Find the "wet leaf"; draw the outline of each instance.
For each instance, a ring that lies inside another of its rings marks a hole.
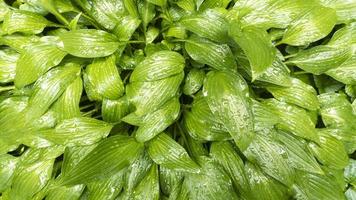
[[[16,71],[16,63],[19,57],[19,54],[12,50],[6,49],[1,51],[0,52],[0,83],[4,83],[13,82],[15,77]]]

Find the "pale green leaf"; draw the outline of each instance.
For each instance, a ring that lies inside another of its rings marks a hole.
[[[350,84],[355,85],[356,83],[356,56],[352,56],[352,57],[348,59],[339,66],[336,68],[331,69],[325,72],[328,76],[330,76],[335,79],[345,84]]]
[[[118,71],[116,64],[116,55],[112,55],[104,58],[97,58],[89,65],[86,68],[84,76],[84,82],[85,88],[89,98],[93,100],[101,100],[104,98],[115,100],[122,96],[124,92],[124,86]]]
[[[36,13],[22,10],[12,10],[8,12],[4,18],[4,23],[2,28],[5,33],[9,34],[13,34],[11,33],[19,32],[27,34],[37,34],[42,32],[46,26],[50,25],[54,25],[41,15]]]
[[[129,103],[126,96],[124,96],[116,100],[104,99],[103,100],[101,109],[102,113],[103,120],[110,123],[116,123],[118,122],[124,117],[130,113],[130,108]]]
[[[236,63],[231,50],[229,46],[225,44],[218,44],[205,39],[194,36],[190,38],[185,42],[185,49],[190,57],[194,60],[200,63],[209,65],[211,67],[217,70],[230,71],[236,71]]]
[[[130,165],[134,161],[136,157],[143,149],[143,145],[138,143],[132,138],[127,136],[117,135],[104,140],[97,145],[90,153],[81,160],[80,160],[78,164],[67,173],[59,180],[58,184],[63,185],[72,185],[80,183],[84,183],[95,180],[100,177],[106,176],[110,176],[114,173]]]
[[[149,146],[148,150],[149,154],[153,161],[162,166],[170,169],[179,170],[187,172],[191,172],[195,173],[200,171],[199,166],[190,158],[188,154],[183,147],[176,142],[169,136],[164,133],[162,133],[155,138],[149,142]]]
[[[249,97],[249,89],[247,84],[243,78],[239,75],[234,73],[212,71],[208,73],[204,83],[203,93],[207,100],[210,109],[220,122],[224,124],[226,128],[240,149],[244,150],[248,146],[252,139],[254,134],[253,131],[253,125],[251,103]]]
[[[319,107],[319,103],[317,98],[317,94],[314,88],[311,86],[296,78],[291,78],[291,83],[290,87],[285,87],[273,86],[267,87],[267,90],[277,99],[281,101],[287,102],[310,110],[317,110]]]
[[[353,185],[354,187],[356,184],[356,160],[350,158],[349,161],[348,165],[346,166],[344,171],[344,175],[346,182]]]
[[[166,195],[171,197],[172,193],[173,193],[177,186],[181,185],[182,181],[184,177],[183,173],[179,171],[169,169],[165,167],[160,166],[159,174],[160,178],[160,188],[163,194],[164,193]]]
[[[158,166],[155,164],[153,164],[150,169],[146,175],[139,184],[130,195],[130,199],[137,200],[146,199],[155,200],[159,200],[160,198],[159,178],[158,170]]]
[[[119,44],[118,40],[116,36],[109,33],[101,30],[89,29],[83,29],[79,30],[75,30],[60,34],[60,37],[63,42],[64,48],[63,46],[64,51],[75,56],[80,57],[89,58],[104,57],[113,54],[118,48]]]
[[[16,71],[16,63],[20,56],[17,52],[12,50],[13,49],[7,49],[0,51],[0,83],[4,83],[13,82],[15,77]]]
[[[210,9],[201,13],[192,15],[193,16],[188,16],[180,20],[180,24],[186,29],[198,35],[198,36],[206,38],[216,42],[222,43],[226,43],[228,40],[227,32],[228,30],[228,24],[224,17],[223,13],[218,12],[220,11]]]
[[[246,55],[250,63],[251,67],[252,75],[252,79],[254,80],[267,70],[267,68],[271,66],[275,59],[276,55],[276,48],[272,45],[270,37],[267,32],[261,29],[252,26],[248,26],[241,28],[237,22],[230,24],[229,34],[234,40],[242,49]]]
[[[185,78],[185,82],[183,88],[183,93],[187,95],[192,95],[199,91],[201,88],[202,87],[205,76],[205,72],[202,70],[195,69],[191,69]]]
[[[337,19],[336,13],[334,9],[315,5],[310,8],[305,10],[294,20],[291,23],[287,28],[281,43],[285,43],[291,45],[298,46],[307,45],[312,42],[316,41],[324,37],[330,33],[336,23]]]
[[[125,170],[122,170],[117,172],[111,176],[107,178],[92,182],[88,183],[87,186],[89,193],[89,200],[99,200],[97,199],[113,200],[120,192],[124,183],[123,179],[123,175]]]
[[[2,192],[10,186],[12,181],[13,174],[17,165],[19,159],[11,155],[7,154],[3,154],[1,155],[0,156],[0,192]]]
[[[60,41],[58,37],[49,36],[45,36],[40,39],[40,41],[31,44],[24,48],[18,61],[16,68],[15,85],[19,88],[23,87],[36,81],[39,77],[45,73],[50,69],[55,66],[59,64],[66,55],[67,53],[63,51],[59,48]]]

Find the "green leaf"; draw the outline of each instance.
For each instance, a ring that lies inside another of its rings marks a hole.
[[[333,8],[336,12],[338,22],[347,22],[351,21],[356,18],[356,6],[352,1],[346,0],[337,0],[333,1],[327,0],[321,0],[320,3],[327,7]]]
[[[124,182],[125,180],[124,187],[125,191],[129,192],[127,193],[132,193],[132,192],[137,185],[143,180],[150,170],[154,163],[153,162],[149,156],[147,151],[144,151],[128,168],[124,177]]]
[[[231,178],[233,182],[235,187],[241,192],[243,196],[250,190],[250,187],[248,178],[246,174],[243,161],[239,156],[233,147],[229,142],[213,142],[210,148],[210,155],[220,164],[221,164],[228,173]]]
[[[145,0],[136,0],[138,1],[137,3],[138,11],[140,15],[141,19],[141,21],[142,19],[144,30],[147,26],[152,20],[155,16],[156,15],[155,8],[154,4],[152,4]]]
[[[182,182],[184,177],[182,172],[174,170],[173,170],[160,166],[159,174],[160,180],[160,188],[163,194],[164,193],[166,195],[171,197],[172,194],[177,187],[178,186],[180,186]]]
[[[306,139],[318,142],[319,140],[315,129],[315,125],[311,119],[308,114],[304,109],[291,105],[287,103],[278,101],[273,99],[262,102],[267,108],[267,110],[278,118],[277,125],[278,129],[284,130],[290,132],[295,135]]]
[[[330,76],[335,79],[345,84],[350,84],[355,85],[356,83],[356,72],[355,74],[356,66],[356,56],[351,56],[353,57],[349,58],[339,66],[336,68],[331,69],[325,72],[328,76]]]
[[[77,77],[66,89],[56,102],[52,105],[51,110],[55,111],[57,121],[60,121],[80,116],[80,109],[79,105],[82,94],[83,89],[83,85],[81,77]]]
[[[137,143],[133,138],[127,136],[117,135],[106,139],[101,142],[86,156],[81,160],[79,162],[75,168],[73,168],[60,179],[58,184],[63,185],[72,185],[80,183],[85,183],[96,179],[100,177],[106,176],[110,176],[114,173],[130,165],[135,159],[137,155],[141,152],[143,147],[142,144]]]
[[[67,65],[55,68],[51,70],[44,75],[38,79],[34,86],[32,94],[29,100],[28,106],[25,111],[30,120],[40,116],[45,113],[48,109],[60,96],[73,81],[79,76],[80,72],[80,66],[73,64],[67,64]]]
[[[202,4],[199,7],[200,12],[201,10],[205,10],[211,8],[226,8],[231,1],[232,0],[204,0]]]
[[[130,108],[129,103],[126,96],[124,96],[116,100],[104,99],[103,100],[101,109],[102,113],[103,120],[110,123],[115,123],[120,122],[121,119],[130,113]]]
[[[163,131],[174,122],[177,118],[179,114],[180,110],[180,104],[178,98],[172,98],[172,99],[168,101],[159,109],[155,111],[144,116],[139,125],[140,126],[137,130],[135,136],[136,140],[140,142],[145,142],[149,140],[150,140]],[[126,121],[126,117],[122,120],[129,123],[129,121]]]
[[[223,13],[222,13],[217,10],[214,10],[210,9],[201,13],[192,15],[193,16],[188,16],[180,20],[180,24],[186,29],[198,35],[198,36],[206,38],[219,43],[226,43],[228,40],[227,32],[228,30],[228,24],[225,19]]]
[[[60,199],[73,200],[77,200],[81,196],[84,189],[84,185],[77,185],[70,187],[62,186],[58,188],[51,190],[47,193],[46,200],[55,200],[59,198]]]
[[[202,70],[195,69],[191,69],[185,78],[185,82],[183,88],[183,93],[186,95],[192,95],[199,91],[201,88],[202,87],[205,76],[205,72]]]
[[[261,29],[251,26],[239,27],[239,24],[235,22],[235,23],[230,25],[229,34],[233,39],[242,49],[246,55],[250,63],[251,67],[252,75],[252,79],[254,80],[267,70],[267,68],[271,66],[276,56],[276,48],[272,45],[270,37],[267,32]]]
[[[318,96],[321,107],[320,111],[323,122],[324,123],[326,127],[341,127],[341,128],[345,127],[355,128],[355,116],[353,113],[353,109],[351,105],[346,96],[346,95],[342,94],[332,93],[325,93]]]
[[[39,135],[44,138],[56,144],[66,146],[90,145],[95,143],[106,137],[112,129],[112,125],[99,120],[83,117],[75,118],[64,120],[56,126],[54,130],[45,130],[40,132]]]
[[[348,154],[352,154],[356,149],[356,142],[355,144],[356,138],[356,132],[352,130],[354,129],[351,127],[346,126],[342,126],[340,127],[330,128],[320,129],[319,131],[323,132],[326,134],[327,134],[336,138],[344,144],[345,149]]]
[[[119,43],[117,37],[111,34],[101,30],[87,29],[80,30],[75,30],[63,33],[60,36],[64,46],[63,49],[68,53],[78,57],[89,58],[103,57],[108,56],[114,53],[118,49]]]
[[[185,149],[177,143],[169,136],[164,133],[162,133],[155,138],[151,141],[149,143],[148,151],[151,158],[155,162],[161,166],[166,167],[170,169],[179,170],[187,172],[196,173],[200,171],[199,167],[189,156]]]
[[[56,148],[38,149],[31,149],[27,151],[24,155],[22,155],[14,174],[11,187],[8,192],[9,198],[12,199],[32,199],[33,196],[43,188],[44,188],[50,179],[52,174],[53,164],[56,157],[63,153],[62,148],[54,147]]]
[[[248,162],[245,166],[245,170],[248,176],[248,178],[251,189],[249,196],[252,199],[270,200],[271,199],[287,199],[288,195],[287,194],[287,188],[279,182],[272,178],[264,174],[261,170],[261,169]]]
[[[285,158],[283,154],[286,154],[283,146],[278,143],[270,137],[257,134],[254,140],[244,152],[244,154],[250,162],[254,163],[259,165],[265,173],[279,181],[287,186],[291,186],[294,181],[294,170]]]
[[[349,161],[348,165],[345,168],[344,172],[344,176],[346,180],[346,182],[353,185],[354,187],[356,184],[356,160],[350,158]]]
[[[350,58],[351,54],[350,48],[346,47],[336,47],[324,45],[321,45],[302,51],[287,61],[287,64],[293,64],[306,71],[314,74],[319,75],[331,69],[338,67],[349,58]]]
[[[53,23],[50,22],[45,18],[41,15],[36,13],[22,10],[12,10],[8,12],[4,18],[4,21],[2,29],[8,34],[13,34],[11,33],[19,32],[27,34],[37,34],[42,32],[46,26],[52,25],[53,27]]]
[[[107,178],[92,182],[88,183],[87,187],[89,192],[89,200],[95,200],[100,199],[113,200],[120,192],[124,183],[123,178],[123,171],[125,171],[126,170],[122,170],[118,172]]]
[[[331,168],[340,169],[342,169],[346,167],[348,163],[348,157],[344,146],[342,142],[338,140],[334,137],[326,134],[323,132],[319,132],[320,142],[320,144],[310,143],[309,146],[315,155],[318,160],[325,165]]]
[[[116,64],[116,59],[115,55],[111,55],[111,56],[103,58],[98,58],[94,59],[93,63],[87,66],[85,71],[84,78],[84,82],[85,88],[89,98],[93,100],[97,100],[99,101],[105,98],[115,100],[122,96],[124,92],[124,86],[118,71]]]
[[[329,8],[321,6],[317,6],[315,5],[304,11],[300,13],[300,15],[293,21],[291,23],[287,28],[284,35],[283,40],[279,43],[285,43],[290,45],[299,46],[307,45],[324,37],[328,35],[331,31],[336,23],[337,19],[336,13],[334,9]]]
[[[0,21],[3,21],[5,16],[6,16],[6,15],[10,10],[9,6],[3,1],[5,0],[0,0]]]
[[[122,19],[122,17],[126,15],[125,10],[125,6],[123,2],[124,1],[108,0],[93,0],[89,2],[87,2],[91,5],[90,13],[97,22],[107,29],[110,30],[114,29],[114,28]]]
[[[292,84],[291,85],[290,71],[288,67],[284,64],[278,56],[277,56],[271,66],[268,67],[256,80],[274,84],[277,85],[286,87],[290,87]]]
[[[13,34],[11,35],[5,35],[0,37],[0,43],[3,45],[9,46],[20,53],[24,50],[25,47],[32,43],[38,42],[40,39],[40,37],[33,35],[27,35]]]
[[[7,49],[0,51],[0,83],[4,83],[13,82],[15,77],[16,69],[16,63],[19,57],[20,57],[19,54],[11,49]]]
[[[287,155],[288,161],[292,167],[298,170],[302,170],[307,172],[314,173],[322,174],[324,173],[308,148],[306,143],[303,139],[297,138],[290,134],[286,132],[279,132],[275,135],[277,140],[283,145]]]
[[[158,168],[156,164],[153,164],[147,174],[142,180],[139,184],[130,195],[130,199],[137,200],[146,199],[155,200],[159,200],[160,195],[159,180]]]
[[[131,16],[127,16],[122,18],[120,23],[115,26],[114,32],[116,36],[121,40],[119,41],[129,41],[132,35],[139,26],[141,22],[138,18],[135,18]]]
[[[179,54],[175,52],[169,51],[160,51],[153,54],[145,59],[140,63],[136,66],[130,77],[130,83],[134,82],[143,81],[156,81],[170,77],[181,73],[185,66],[185,61],[183,57]]]
[[[200,173],[194,174],[190,174],[185,177],[182,187],[182,191],[184,188],[188,193],[188,199],[224,200],[238,199],[237,195],[234,190],[232,185],[232,181],[228,175],[223,169],[223,168],[211,159],[206,157],[199,157],[199,163],[202,168]]]
[[[190,38],[185,42],[185,49],[191,58],[199,63],[206,64],[213,68],[217,70],[228,71],[236,71],[236,63],[231,50],[228,45],[224,44],[218,44],[205,39],[194,36]]]
[[[313,87],[296,78],[292,78],[291,81],[291,86],[289,87],[285,87],[275,86],[267,87],[267,89],[274,97],[280,101],[288,102],[309,110],[316,110],[319,108],[319,104],[316,91]]]
[[[31,44],[25,47],[17,63],[16,71],[15,82],[16,87],[20,88],[32,83],[36,81],[39,77],[45,73],[54,66],[58,65],[67,54],[66,52],[62,51],[59,47],[60,41],[58,37],[50,36],[44,36],[37,42]]]
[[[147,0],[148,2],[154,4],[158,6],[161,6],[162,7],[166,5],[167,1],[168,0]]]
[[[209,106],[205,98],[199,93],[194,100],[192,106],[191,112],[188,111],[184,112],[184,123],[187,130],[190,136],[196,140],[209,141],[219,141],[223,140],[232,139],[223,123],[216,119],[209,107]]]
[[[221,123],[223,123],[230,134],[240,149],[244,150],[249,144],[254,136],[251,103],[249,97],[249,89],[247,84],[244,79],[237,74],[233,73],[211,71],[208,73],[204,83],[203,94],[206,96],[209,107],[213,113]]]
[[[19,159],[15,157],[8,154],[4,154],[0,155],[0,192],[2,192],[11,185],[13,174],[17,165]]]
[[[300,199],[340,199],[340,200],[344,199],[344,195],[342,191],[335,181],[335,179],[331,177],[322,175],[302,172],[301,172],[296,175],[296,182],[294,186],[293,185],[293,189],[295,193],[295,198]]]
[[[346,199],[348,200],[352,200],[356,198],[356,189],[354,187],[350,187],[345,193]]]

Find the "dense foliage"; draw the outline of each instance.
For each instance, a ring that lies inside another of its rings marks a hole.
[[[356,4],[355,0],[18,0],[0,0],[0,200],[65,200],[156,199],[227,200],[231,199],[262,200],[298,199],[303,200],[356,200]]]

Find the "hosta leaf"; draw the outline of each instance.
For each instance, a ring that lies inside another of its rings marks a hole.
[[[140,14],[141,19],[143,23],[144,28],[148,27],[147,26],[155,16],[156,14],[155,9],[155,5],[148,2],[149,1],[143,0],[138,0],[137,5],[139,14]]]
[[[0,21],[3,21],[5,16],[6,16],[7,12],[11,11],[10,10],[9,6],[3,1],[5,0],[0,0]]]
[[[329,46],[325,46],[321,45],[302,51],[292,58],[287,61],[287,63],[291,63],[306,71],[314,74],[319,75],[331,69],[338,67],[351,56],[350,48],[344,48]]]
[[[317,110],[319,106],[319,101],[318,103],[317,95],[315,89],[311,86],[296,78],[292,78],[291,81],[291,86],[289,87],[281,87],[275,86],[267,87],[267,90],[272,93],[273,96],[277,99],[281,101],[287,102],[310,110]]]
[[[195,174],[190,174],[185,177],[182,187],[186,189],[188,193],[188,198],[185,199],[190,199],[223,200],[238,199],[236,194],[233,188],[231,179],[226,172],[222,168],[222,167],[212,160],[206,157],[199,157],[199,163],[202,167],[201,173]]]
[[[161,6],[165,6],[167,2],[167,0],[146,0],[149,2],[156,5]]]
[[[290,134],[286,132],[279,132],[276,136],[276,140],[280,142],[280,143],[284,145],[284,148],[288,157],[288,161],[293,168],[300,170],[313,173],[323,174],[323,172],[315,159],[307,147],[307,143],[301,139],[297,138]]]
[[[176,75],[182,72],[185,66],[185,61],[183,57],[179,54],[175,52],[169,51],[160,51],[148,57],[144,60],[137,66],[135,68],[130,77],[130,82],[147,81],[155,81],[170,77],[171,76]]]
[[[290,87],[292,85],[290,75],[289,76],[290,71],[286,65],[282,62],[280,58],[277,56],[271,66],[268,67],[256,80],[274,84],[277,85],[286,87]]]
[[[160,178],[160,188],[163,193],[168,196],[172,195],[172,193],[174,193],[175,188],[179,185],[181,185],[183,178],[184,178],[183,173],[175,170],[173,170],[160,166],[159,174]]]
[[[87,66],[85,71],[84,78],[85,88],[89,98],[95,100],[100,100],[103,98],[111,99],[115,100],[122,96],[124,92],[124,86],[115,63],[116,60],[115,55],[111,55],[111,56],[103,58],[98,58],[94,59],[93,63]],[[100,97],[100,99],[96,98]],[[98,95],[91,95],[96,94]]]
[[[330,76],[335,79],[345,84],[350,84],[355,85],[356,83],[356,56],[352,56],[352,57],[348,59],[339,66],[336,68],[331,69],[325,72],[328,76]]]
[[[264,136],[260,135],[256,135],[256,137],[250,145],[244,152],[249,161],[255,163],[260,166],[265,173],[279,181],[284,184],[288,186],[292,186],[294,179],[294,171],[287,161],[284,157],[286,153],[282,145],[279,144],[271,138]]]
[[[323,122],[324,123],[326,127],[347,127],[354,128],[355,126],[355,115],[353,114],[353,110],[351,105],[346,96],[346,95],[342,94],[332,93],[325,93],[318,96],[321,107],[320,111]]]
[[[350,23],[341,28],[335,32],[330,40],[329,42],[328,40],[328,45],[333,46],[337,46],[350,45],[355,45],[356,43],[356,39],[355,35],[356,29],[356,23]]]
[[[179,170],[189,172],[199,172],[199,167],[189,156],[185,149],[177,143],[169,136],[164,133],[162,133],[155,138],[151,141],[150,141],[148,150],[149,154],[153,161],[162,166],[171,169]]]
[[[128,41],[131,37],[140,24],[141,22],[140,20],[131,16],[127,16],[122,19],[121,18],[121,23],[117,24],[114,30],[115,35],[121,40],[119,41]]]
[[[246,55],[251,65],[252,77],[253,81],[255,79],[268,69],[268,67],[271,66],[276,56],[276,50],[272,44],[269,36],[266,31],[252,26],[248,26],[241,28],[236,22],[231,24],[229,31],[229,34],[234,40],[242,49]]]
[[[231,178],[233,182],[235,187],[244,195],[250,190],[249,181],[245,171],[244,164],[242,160],[237,153],[233,147],[229,142],[214,142],[216,143],[212,143],[210,150],[210,154],[217,162],[223,166],[228,173]]]
[[[226,8],[231,1],[232,0],[204,0],[202,4],[199,6],[199,10],[203,10],[211,8]]]
[[[49,25],[53,25],[51,22],[47,21],[44,17],[39,14],[32,12],[21,10],[12,10],[8,12],[4,18],[4,23],[2,27],[3,31],[7,33],[7,34],[11,34],[17,32],[19,32],[27,34],[37,34],[42,32],[45,27]]]
[[[318,40],[324,37],[330,33],[336,23],[337,18],[335,10],[333,9],[321,6],[313,6],[305,11],[300,13],[299,17],[298,17],[293,21],[291,23],[287,28],[283,38],[281,42],[291,45],[298,46],[306,45],[310,43]]]
[[[46,200],[67,199],[65,200],[77,200],[81,196],[84,189],[84,185],[74,185],[76,186],[69,187],[63,186],[49,191],[46,197]]]
[[[124,183],[123,178],[123,170],[118,172],[107,178],[92,182],[91,182],[87,185],[89,192],[89,200],[93,200],[102,199],[111,200],[115,198],[120,192]]]
[[[356,133],[352,127],[348,127],[343,126],[345,127],[340,127],[320,129],[320,131],[325,133],[336,138],[344,144],[345,149],[348,154],[352,154],[356,149]]]
[[[15,84],[18,88],[23,87],[36,81],[39,77],[45,73],[51,68],[59,64],[67,53],[61,50],[58,46],[60,42],[58,37],[49,36],[45,36],[40,39],[40,41],[33,43],[26,47],[24,49],[17,63],[16,69]]]
[[[80,116],[80,109],[79,105],[82,94],[83,86],[82,79],[79,77],[73,81],[66,89],[56,102],[54,104],[51,109],[56,113],[56,117],[58,121],[62,121],[62,120]]]
[[[180,104],[178,98],[173,98],[170,100],[159,109],[157,111],[147,114],[142,121],[139,128],[137,130],[135,136],[136,140],[140,142],[145,142],[151,139],[163,131],[170,125],[175,121],[179,114],[180,110]],[[125,119],[122,120],[125,121]]]
[[[187,95],[192,95],[199,91],[203,84],[204,78],[205,78],[205,74],[204,71],[196,69],[192,69],[187,75],[185,79],[185,82],[183,88],[183,93]]]
[[[102,121],[90,118],[82,117],[78,118],[74,118],[65,120],[56,126],[54,130],[46,130],[40,133],[39,135],[44,138],[56,144],[68,146],[81,145],[90,145],[94,143],[99,141],[107,136],[112,128],[112,125]]]
[[[137,143],[133,138],[127,136],[117,135],[104,140],[97,145],[90,153],[81,160],[79,162],[76,167],[72,169],[65,175],[62,178],[59,182],[60,185],[71,185],[75,184],[88,182],[100,177],[107,176],[111,176],[113,173],[125,168],[126,167],[135,160],[136,156],[142,151],[142,144]]]
[[[130,113],[130,110],[129,103],[126,96],[124,96],[116,100],[104,99],[103,98],[102,106],[101,111],[102,109],[102,114],[103,120],[110,123],[114,123],[118,122],[125,116]]]
[[[16,63],[19,57],[19,54],[15,51],[9,49],[5,49],[5,50],[0,51],[0,83],[6,83],[14,81],[16,70]]]
[[[159,179],[158,168],[156,164],[153,164],[150,169],[146,175],[139,184],[130,195],[130,199],[136,200],[147,199],[158,200],[160,196]]]
[[[55,158],[61,154],[61,148],[55,148],[43,149],[32,149],[26,152],[26,154],[22,156],[14,173],[11,188],[8,195],[10,199],[30,199],[45,186],[51,177],[52,173],[53,165]]]
[[[220,72],[212,71],[208,73],[204,83],[203,93],[207,100],[210,109],[220,122],[224,124],[226,128],[240,149],[245,149],[251,141],[254,135],[253,130],[252,112],[249,97],[248,86],[242,77],[234,73]]]
[[[147,174],[151,168],[153,164],[153,162],[149,156],[147,151],[144,151],[128,168],[126,173],[124,177],[124,188],[127,192],[131,193],[134,189],[144,178]]]
[[[113,54],[118,48],[119,44],[118,40],[115,36],[111,34],[101,30],[87,29],[80,30],[75,30],[63,33],[60,36],[64,46],[63,49],[68,53],[78,57],[90,58],[103,57]]]
[[[0,36],[0,44],[8,46],[21,53],[27,45],[38,42],[40,39],[41,38],[35,35],[25,35],[17,34],[14,34],[10,35]]]
[[[352,20],[356,18],[356,6],[352,1],[346,0],[322,0],[320,1],[324,6],[329,7],[335,9],[337,16],[338,22],[347,22]]]
[[[277,127],[283,130],[288,131],[292,133],[297,136],[314,141],[318,142],[317,134],[315,129],[315,125],[304,109],[282,102],[275,100],[270,100],[263,103],[270,109],[268,109],[271,113],[275,114],[278,118]]]
[[[13,174],[14,172],[19,159],[13,156],[7,154],[4,154],[0,155],[0,192],[2,192],[11,185]]]
[[[56,68],[48,72],[44,75],[35,83],[34,87],[33,92],[29,100],[28,106],[26,110],[28,117],[35,118],[40,116],[45,113],[53,102],[56,101],[69,85],[79,76],[80,72],[80,66],[73,64],[67,64],[67,65]]]
[[[91,11],[92,12],[90,12],[94,19],[98,22],[104,27],[109,30],[111,30],[115,27],[125,14],[125,9],[123,1],[107,0],[94,0],[90,1]]]
[[[231,50],[228,45],[224,44],[218,44],[210,41],[206,39],[200,38],[195,36],[188,39],[185,44],[185,48],[191,58],[199,63],[206,64],[213,68],[218,70],[229,71],[236,71],[236,63]]]
[[[245,164],[245,170],[248,176],[249,183],[251,188],[251,193],[249,194],[250,198],[255,199],[267,200],[274,199],[288,199],[287,192],[287,188],[283,185],[274,179],[265,175],[258,167],[250,163]]]
[[[211,40],[217,42],[221,43],[225,43],[227,42],[227,38],[228,24],[224,17],[223,13],[218,12],[220,11],[209,9],[199,14],[195,14],[191,16],[188,16],[180,20],[181,25],[188,30],[200,36]]]
[[[349,187],[351,188],[347,189],[346,193],[345,191],[345,196],[347,200],[352,200],[356,198],[356,189],[353,187]]]
[[[156,110],[160,107],[167,101],[172,98],[176,96],[180,85],[182,81],[184,76],[183,72],[178,74],[170,77],[155,81],[145,82],[132,82],[126,86],[126,93],[129,100],[136,108],[135,113],[140,116],[144,115],[148,113]]]
[[[316,174],[301,172],[296,176],[296,182],[294,186],[293,185],[293,189],[295,193],[295,198],[298,199],[344,199],[344,195],[342,191],[338,185],[336,183],[334,179],[328,176]]]
[[[325,165],[336,169],[342,169],[346,167],[348,163],[348,157],[344,146],[342,142],[338,140],[334,137],[326,134],[323,132],[319,132],[320,142],[320,144],[318,145],[314,143],[310,143],[309,146],[312,150],[318,160]]]
[[[344,171],[344,176],[346,180],[346,182],[352,184],[354,187],[356,184],[356,160],[352,159],[349,159],[349,162]]]

